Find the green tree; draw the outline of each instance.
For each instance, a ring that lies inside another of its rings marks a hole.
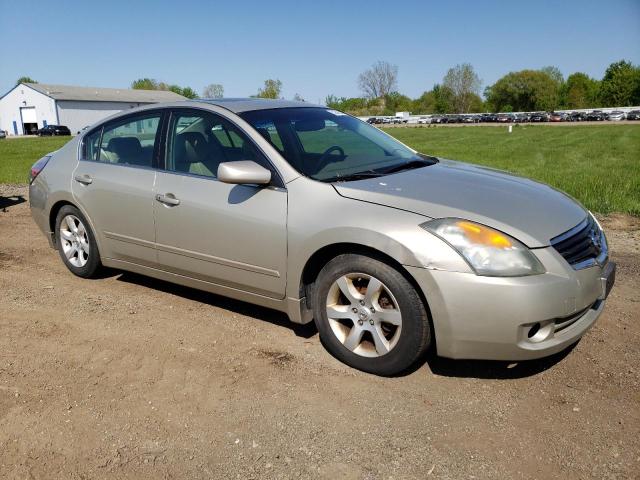
[[[469,107],[467,113],[477,113],[485,111],[485,104],[480,95],[474,93],[469,96]]]
[[[398,92],[390,92],[382,97],[384,106],[383,114],[388,115],[393,115],[399,111],[411,111],[413,104],[412,100],[408,96],[401,94]]]
[[[547,74],[548,76],[559,84],[562,84],[564,81],[564,77],[558,67],[552,66],[546,66],[539,70]]]
[[[38,82],[30,77],[28,76],[23,76],[19,78],[18,78],[16,82],[16,85],[18,85],[22,83],[28,83],[37,84]]]
[[[203,90],[202,95],[203,98],[222,98],[224,95],[224,89],[223,85],[219,84],[211,84],[206,86]]]
[[[597,106],[598,100],[598,96],[599,82],[586,74],[581,72],[577,72],[568,76],[566,82],[564,83],[561,91],[562,105],[567,108],[574,109],[583,109]]]
[[[501,78],[494,84],[485,89],[485,96],[492,109],[496,111],[503,111],[505,106],[509,105],[515,111],[526,111],[545,110],[549,111],[557,108],[559,104],[559,98],[561,85],[546,72],[538,70],[523,70],[518,72],[511,72]]]
[[[279,79],[268,79],[264,81],[264,87],[258,91],[257,98],[279,99],[281,95],[282,83]]]
[[[447,87],[443,85],[435,84],[432,90],[434,97],[435,101],[434,108],[435,106],[434,113],[454,113],[453,98],[453,92]]]
[[[442,85],[448,89],[451,93],[451,101],[454,113],[466,113],[470,112],[471,106],[479,97],[481,83],[480,79],[474,70],[471,64],[466,63],[464,64],[459,64],[452,68],[450,68],[443,79]]]
[[[168,90],[172,91],[189,99],[199,98],[197,92],[190,87],[181,87],[177,85],[173,85],[169,86]]]
[[[328,95],[325,100],[325,104],[330,108],[342,111],[354,115],[366,115],[376,113],[381,114],[381,111],[376,112],[376,106],[371,102],[366,99],[359,97],[350,98],[342,97],[338,97],[334,95]]]
[[[413,103],[411,111],[416,114],[427,114],[435,112],[435,106],[436,100],[433,91],[425,91],[421,96],[413,100]]]
[[[333,94],[329,94],[325,99],[325,105],[330,108],[335,109],[339,109],[340,104],[347,98],[343,97],[337,97],[337,96]]]
[[[132,82],[131,87],[133,89],[152,90],[156,90],[160,89],[159,84],[155,79],[145,78],[140,78]]]
[[[141,78],[132,82],[131,87],[133,89],[152,90],[171,91],[187,98],[197,98],[198,96],[196,92],[190,87],[181,87],[175,84],[168,84],[164,82],[148,78]]]
[[[609,107],[618,107],[639,105],[640,101],[640,67],[635,66],[629,62],[623,60],[611,64],[607,69],[601,82],[599,95],[602,106]]]

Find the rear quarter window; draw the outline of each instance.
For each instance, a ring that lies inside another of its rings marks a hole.
[[[96,161],[98,161],[99,157],[99,148],[100,138],[102,133],[102,129],[99,129],[85,136],[83,140],[82,153],[82,159]]]

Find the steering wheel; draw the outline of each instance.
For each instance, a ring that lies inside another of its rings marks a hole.
[[[318,160],[318,165],[317,172],[323,168],[328,164],[335,160],[329,158],[330,154],[335,151],[339,152],[340,156],[340,160],[343,160],[345,156],[344,150],[339,146],[335,145],[330,147],[322,154]]]

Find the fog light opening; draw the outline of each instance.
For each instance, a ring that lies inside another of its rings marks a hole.
[[[530,328],[528,333],[527,335],[529,339],[533,338],[539,331],[541,327],[540,323],[536,323]]]

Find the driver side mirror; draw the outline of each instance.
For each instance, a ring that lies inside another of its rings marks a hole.
[[[224,183],[235,184],[252,184],[265,185],[271,183],[271,172],[253,161],[247,160],[241,161],[224,162],[218,165],[217,178]]]

